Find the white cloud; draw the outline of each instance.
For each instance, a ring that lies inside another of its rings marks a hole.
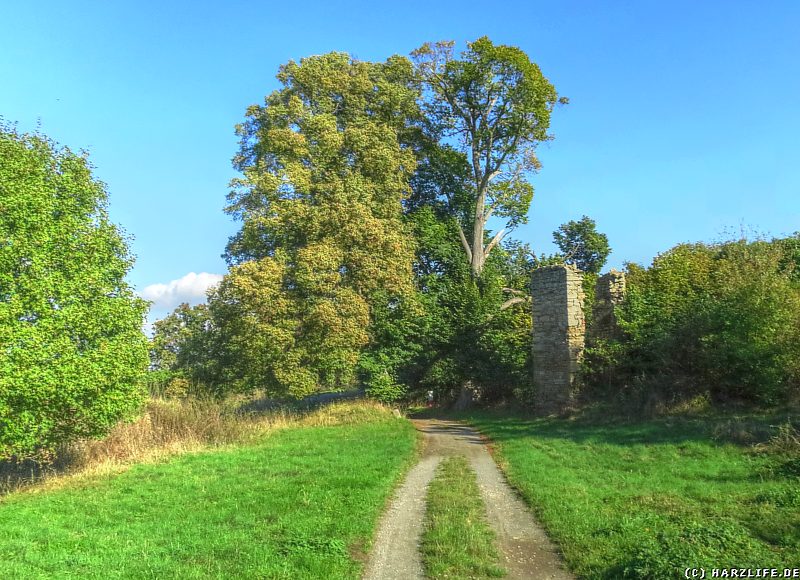
[[[207,290],[221,281],[223,277],[222,275],[203,272],[198,274],[191,272],[181,278],[165,283],[151,284],[143,289],[140,294],[145,299],[151,301],[153,310],[171,311],[181,303],[186,302],[192,305],[200,303],[205,301]]]

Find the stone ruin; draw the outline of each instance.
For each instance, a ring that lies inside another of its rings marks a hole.
[[[569,406],[575,393],[577,375],[585,340],[584,292],[582,285],[582,274],[572,265],[542,267],[534,271],[531,284],[533,323],[533,379],[535,391],[534,406],[542,413],[556,412]]]
[[[615,307],[622,303],[626,289],[626,280],[623,272],[612,269],[606,274],[598,278],[595,291],[595,298],[592,313],[593,317],[588,336],[590,340],[619,338],[619,332],[615,311]]]
[[[531,283],[532,302],[534,407],[539,413],[546,414],[557,413],[571,406],[579,387],[579,368],[586,341],[586,326],[582,272],[572,265],[542,267],[533,272]],[[597,280],[591,339],[616,337],[618,332],[614,308],[623,300],[625,289],[625,278],[624,273],[613,270]]]

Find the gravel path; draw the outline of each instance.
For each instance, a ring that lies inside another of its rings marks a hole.
[[[409,473],[381,521],[363,580],[400,580],[424,578],[419,551],[427,488],[441,459],[446,456],[463,455],[469,460],[476,474],[479,488],[486,507],[488,520],[497,537],[497,543],[502,555],[502,565],[508,570],[508,579],[573,579],[572,575],[565,571],[555,549],[524,503],[509,486],[488,452],[484,441],[477,432],[460,423],[441,420],[413,420],[416,428],[425,434],[425,444],[422,459]]]

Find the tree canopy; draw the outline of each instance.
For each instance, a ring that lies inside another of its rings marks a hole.
[[[507,231],[524,222],[533,191],[525,175],[538,167],[534,149],[547,138],[551,111],[559,100],[554,88],[520,49],[495,44],[483,37],[457,59],[449,42],[423,46],[408,59],[396,56],[379,63],[358,61],[343,53],[330,53],[282,65],[278,77],[282,87],[266,97],[264,104],[248,108],[246,121],[237,128],[242,143],[233,164],[243,176],[234,181],[227,211],[243,224],[225,250],[231,270],[209,299],[209,319],[201,331],[177,311],[171,336],[163,326],[164,345],[177,336],[190,352],[213,352],[213,361],[191,365],[196,369],[211,369],[212,382],[243,389],[265,388],[271,394],[301,396],[313,391],[364,385],[374,397],[391,400],[408,388],[431,388],[453,394],[466,382],[508,390],[524,378],[531,324],[525,310],[504,308],[521,300],[532,264],[523,245],[503,240],[504,231],[484,240],[487,220],[493,216],[505,221]],[[185,336],[189,327],[205,334],[203,339]],[[176,357],[176,368],[189,359]]]
[[[563,224],[553,233],[553,240],[558,247],[565,263],[572,264],[579,268],[582,272],[596,275],[600,272],[611,252],[607,236],[597,231],[595,221],[585,215],[578,221],[573,220]]]
[[[210,308],[220,332],[226,335],[230,376],[244,388],[266,387],[273,392],[302,396],[320,388],[341,388],[353,382],[361,350],[370,343],[369,326],[374,308],[404,300],[412,291],[413,242],[401,214],[417,159],[410,143],[415,130],[411,121],[419,116],[411,64],[406,58],[394,57],[383,63],[358,62],[344,53],[330,53],[283,65],[278,76],[283,87],[269,95],[263,105],[249,108],[246,122],[238,127],[242,148],[233,162],[244,176],[235,181],[227,211],[243,222],[240,232],[231,239],[226,252],[232,268],[212,298]]]
[[[120,231],[110,222],[106,211],[107,197],[104,185],[92,177],[87,159],[40,136],[20,134],[9,128],[0,127],[0,458],[21,457],[46,450],[77,437],[94,437],[106,433],[118,420],[136,411],[144,398],[140,379],[147,366],[147,344],[141,328],[147,303],[136,297],[123,279],[133,262]]]
[[[455,171],[459,187],[442,191],[452,215],[458,216],[458,235],[474,276],[480,276],[488,255],[500,243],[507,231],[527,221],[527,214],[533,195],[533,188],[525,176],[541,167],[535,152],[537,145],[553,138],[548,132],[551,113],[556,103],[567,103],[566,99],[558,96],[556,90],[525,52],[516,47],[494,44],[486,36],[470,43],[459,59],[454,56],[454,42],[427,43],[412,53],[417,72],[426,89],[427,99],[425,109],[429,120],[428,127],[444,151],[438,155]],[[485,239],[487,222],[493,216],[505,222],[505,226],[489,240]]]

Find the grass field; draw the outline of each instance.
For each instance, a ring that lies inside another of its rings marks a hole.
[[[481,499],[474,472],[470,468],[465,458],[458,456],[443,460],[429,488],[428,501],[422,545],[422,556],[427,576],[434,579],[449,579],[453,580],[502,577],[506,573],[499,565],[499,555],[494,543],[494,535],[487,523],[484,506]]]
[[[331,426],[303,426],[279,429],[256,444],[182,455],[160,463],[134,466],[121,474],[78,479],[58,489],[12,493],[0,500],[0,578],[358,578],[375,525],[389,494],[414,456],[417,438],[412,425],[374,407],[353,410],[352,406],[342,405],[330,417]]]
[[[495,453],[513,485],[517,487],[561,549],[570,569],[583,578],[682,578],[685,567],[800,567],[800,456],[791,434],[762,447],[719,442],[711,435],[737,431],[719,418],[665,418],[645,422],[616,424],[607,420],[526,419],[474,413],[469,420],[495,441]]]

